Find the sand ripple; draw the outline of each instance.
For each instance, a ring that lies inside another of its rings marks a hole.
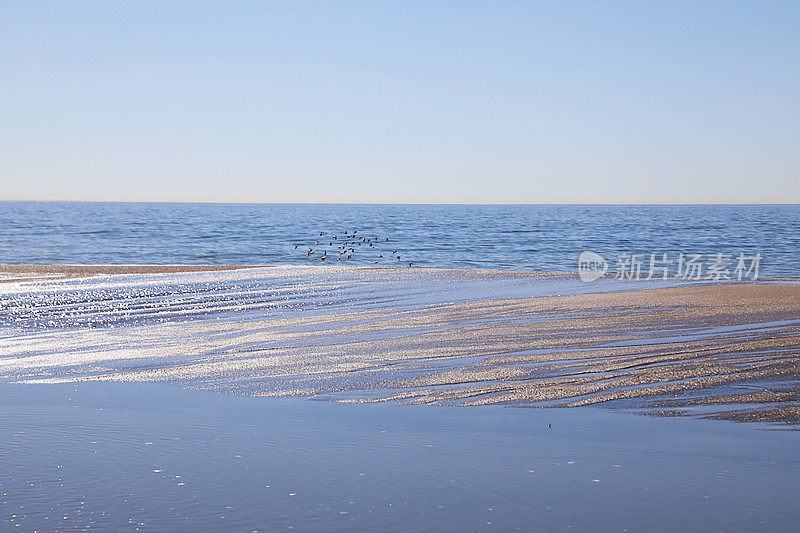
[[[690,414],[737,420],[797,420],[800,329],[800,286],[792,284],[677,286],[643,290],[634,285],[606,285],[603,292],[587,293],[589,286],[567,277],[510,273],[384,269],[300,269],[282,268],[183,274],[127,274],[112,278],[7,285],[0,313],[0,378],[26,382],[53,382],[86,380],[167,381],[190,387],[259,396],[310,396],[346,402],[400,401],[414,403],[472,405],[579,406],[593,404],[636,408],[662,415]]]

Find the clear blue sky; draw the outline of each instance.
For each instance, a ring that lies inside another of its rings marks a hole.
[[[24,2],[0,0],[0,199],[295,202],[648,203],[800,202],[800,2],[725,1],[651,2],[432,2],[296,2],[160,2]]]

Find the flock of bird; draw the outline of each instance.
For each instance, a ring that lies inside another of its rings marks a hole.
[[[367,255],[369,259],[373,259],[373,264],[378,264],[381,259],[386,260],[394,257],[399,263],[406,263],[410,267],[414,264],[409,261],[403,261],[402,257],[397,250],[390,250],[391,255],[386,251],[379,249],[379,245],[389,249],[389,237],[384,238],[359,236],[357,229],[351,232],[346,230],[343,235],[333,234],[325,239],[325,232],[320,232],[312,247],[305,244],[295,244],[294,249],[303,252],[308,259],[323,261],[343,261],[350,260],[357,256]]]

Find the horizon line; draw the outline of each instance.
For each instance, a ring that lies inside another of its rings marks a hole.
[[[221,205],[327,205],[358,206],[375,205],[398,206],[795,206],[800,202],[653,202],[539,202],[535,203],[515,202],[489,202],[485,203],[473,202],[298,202],[286,201],[264,202],[253,201],[249,202],[228,201],[154,200],[48,200],[26,199],[0,199],[0,203],[30,203],[123,204],[184,204]]]

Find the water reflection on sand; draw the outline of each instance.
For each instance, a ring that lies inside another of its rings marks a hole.
[[[761,431],[760,426],[687,419],[667,419],[625,415],[601,409],[512,409],[494,406],[477,409],[391,405],[351,405],[294,399],[256,398],[183,390],[166,384],[79,383],[47,385],[0,384],[0,530],[122,529],[189,530],[447,530],[545,530],[576,528],[583,530],[792,530],[800,518],[796,497],[798,431]]]
[[[127,270],[82,278],[1,284],[0,378],[31,383],[97,380],[174,382],[184,386],[258,396],[307,396],[347,402],[393,401],[453,405],[511,404],[533,406],[574,406],[598,403],[637,408],[664,415],[694,414],[741,420],[798,420],[797,347],[800,343],[800,284],[689,285],[680,281],[622,282],[608,278],[587,284],[570,275],[458,270],[282,267],[202,272],[142,272]],[[740,387],[756,387],[761,394]]]

